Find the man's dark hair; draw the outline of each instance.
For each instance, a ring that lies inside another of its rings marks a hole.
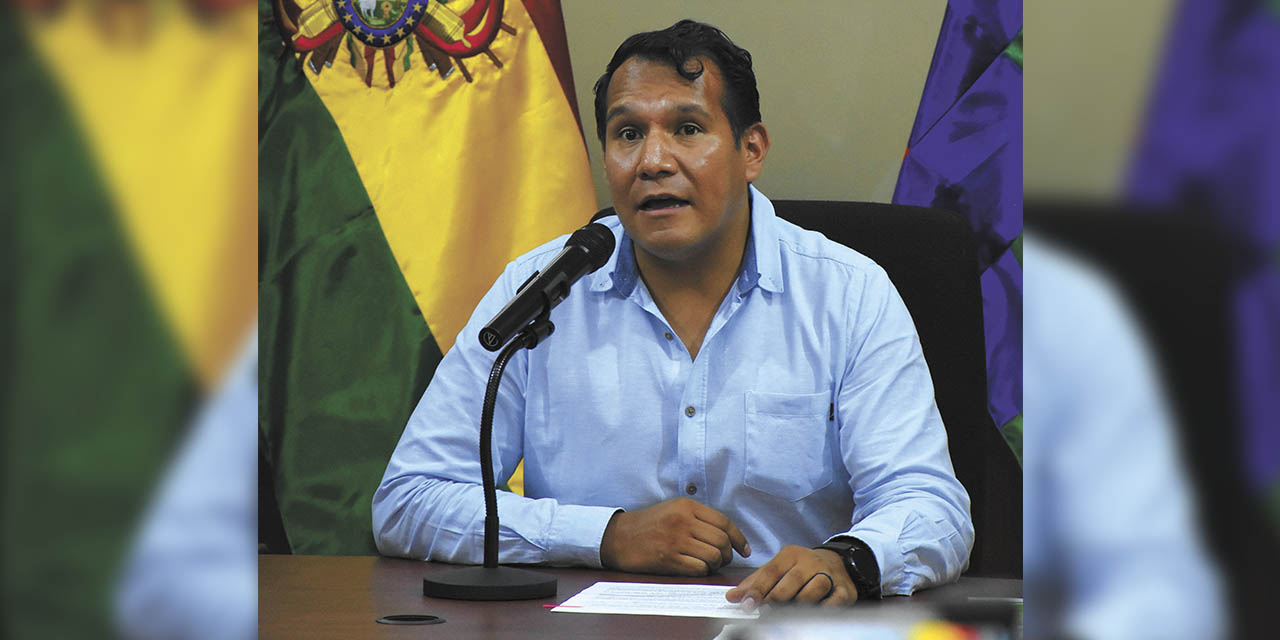
[[[724,33],[714,26],[686,19],[662,30],[639,33],[631,36],[620,45],[593,89],[597,135],[603,145],[605,137],[605,122],[608,87],[614,73],[627,59],[636,58],[670,65],[684,78],[692,82],[705,71],[697,57],[707,57],[716,64],[723,79],[721,106],[729,121],[736,146],[749,126],[762,121],[759,106],[759,97],[750,53],[732,42]]]

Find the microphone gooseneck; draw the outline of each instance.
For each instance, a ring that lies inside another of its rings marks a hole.
[[[598,269],[607,262],[614,249],[615,240],[609,227],[593,222],[573,233],[562,250],[545,269],[534,273],[513,298],[480,332],[480,343],[491,352],[501,350],[492,367],[486,388],[481,414],[479,453],[485,507],[483,565],[431,573],[422,580],[424,596],[472,600],[516,600],[554,597],[558,580],[553,576],[518,568],[502,566],[499,562],[499,523],[492,446],[492,432],[497,395],[504,369],[513,355],[521,349],[532,349],[555,331],[548,315],[551,309],[566,297],[572,284],[585,275]]]
[[[540,317],[544,316],[567,296],[573,283],[604,265],[612,254],[615,244],[613,232],[606,226],[593,222],[575,231],[568,239],[563,250],[543,269],[535,273],[517,292],[510,302],[479,331],[479,339],[482,346],[489,351],[498,351],[518,332]]]

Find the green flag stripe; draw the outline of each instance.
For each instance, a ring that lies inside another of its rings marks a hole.
[[[1021,68],[1023,67],[1023,33],[1021,28],[1013,40],[1003,52],[1006,55]]]
[[[40,638],[104,637],[110,627],[110,596],[138,520],[177,439],[186,426],[198,395],[195,377],[147,285],[100,172],[67,104],[7,4],[0,12],[0,87],[22,87],[21,95],[6,96],[0,107],[0,165],[6,167],[1,183],[10,250],[5,253],[5,280],[4,314],[10,347],[1,366],[6,384],[0,462],[5,472],[4,495],[0,503],[0,608],[0,636]]]
[[[371,532],[371,498],[410,414],[442,356],[399,269],[339,131],[293,56],[277,57],[282,42],[270,22],[259,31],[259,266],[260,378],[259,417],[276,500],[294,554],[376,554]],[[269,18],[271,9],[259,1],[260,13]]]
[[[1003,425],[1000,430],[1003,438],[1010,447],[1018,461],[1019,465],[1022,466],[1022,440],[1023,436],[1022,421],[1022,414],[1020,413]]]

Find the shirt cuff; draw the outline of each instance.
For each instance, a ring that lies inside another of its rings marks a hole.
[[[559,505],[549,527],[546,549],[546,560],[549,564],[565,566],[585,566],[593,568],[602,568],[600,549],[603,534],[613,515],[622,509],[611,507],[568,505]]]

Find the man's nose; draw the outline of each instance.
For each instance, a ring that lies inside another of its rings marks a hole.
[[[657,134],[646,137],[641,153],[639,168],[642,179],[655,179],[675,174],[675,162],[670,147],[670,141],[667,136]]]

